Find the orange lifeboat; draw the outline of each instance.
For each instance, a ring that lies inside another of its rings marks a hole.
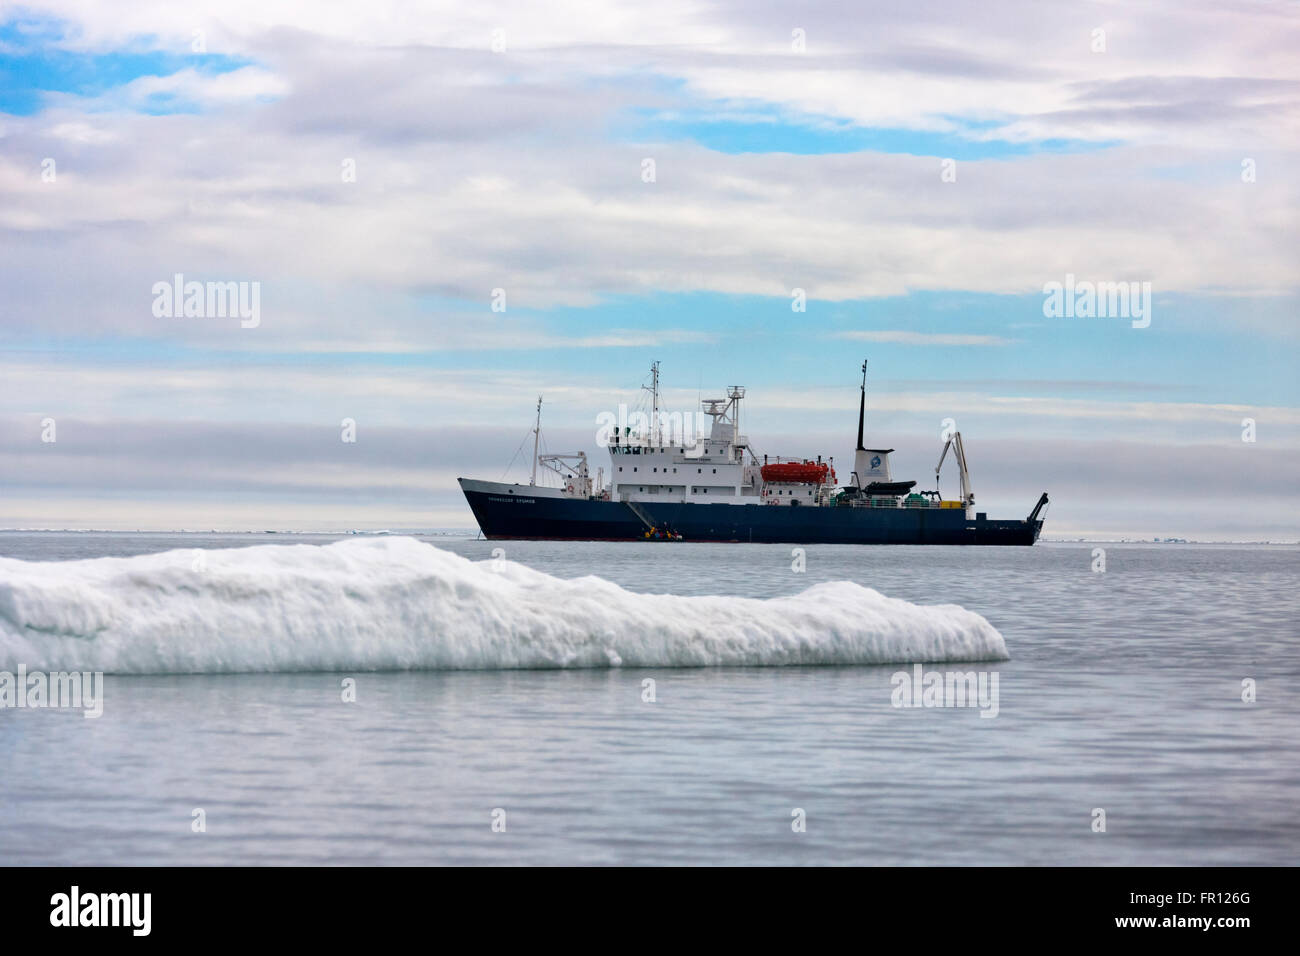
[[[826,482],[831,470],[827,464],[805,461],[769,464],[761,466],[761,474],[764,482],[776,482],[822,484]]]

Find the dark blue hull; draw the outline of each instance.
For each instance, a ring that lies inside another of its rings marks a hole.
[[[963,509],[909,508],[792,507],[748,504],[653,503],[639,501],[636,509],[656,527],[670,529],[688,541],[814,544],[1033,545],[1042,529],[1042,519],[992,520],[982,517],[968,519]],[[598,540],[643,540],[647,529],[645,521],[625,503],[587,499],[501,495],[463,489],[484,536],[490,539]]]

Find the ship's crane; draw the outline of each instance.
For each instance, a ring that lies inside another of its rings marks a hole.
[[[974,496],[971,488],[969,474],[961,436],[960,432],[953,432],[946,442],[935,470],[936,476],[936,488],[938,488],[941,468],[950,447],[954,450],[954,456],[958,462],[960,481],[960,492],[963,506],[967,508],[974,506]]]
[[[592,496],[592,483],[589,476],[587,460],[585,452],[561,453],[542,454],[535,460],[543,467],[553,472],[561,478],[562,486],[567,494],[584,498]]]

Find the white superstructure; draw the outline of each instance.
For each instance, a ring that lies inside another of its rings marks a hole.
[[[746,391],[742,386],[731,386],[725,398],[702,400],[703,412],[713,419],[708,437],[696,439],[693,444],[665,444],[653,418],[649,436],[621,433],[616,426],[609,445],[611,460],[610,499],[620,501],[660,501],[718,503],[757,503],[762,482],[759,466],[751,459],[746,461],[749,444],[747,437],[739,433],[740,405]],[[658,402],[656,373],[654,405],[656,419]]]

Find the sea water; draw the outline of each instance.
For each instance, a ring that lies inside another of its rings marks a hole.
[[[155,535],[0,533],[0,639],[0,669],[105,671],[101,717],[68,707],[0,707],[0,864],[568,863],[599,864],[1288,864],[1300,848],[1300,602],[1296,595],[1300,548],[1275,546],[1037,544],[1033,549],[499,542],[445,536],[405,539],[291,535]],[[953,676],[973,678],[971,699],[952,699]]]

